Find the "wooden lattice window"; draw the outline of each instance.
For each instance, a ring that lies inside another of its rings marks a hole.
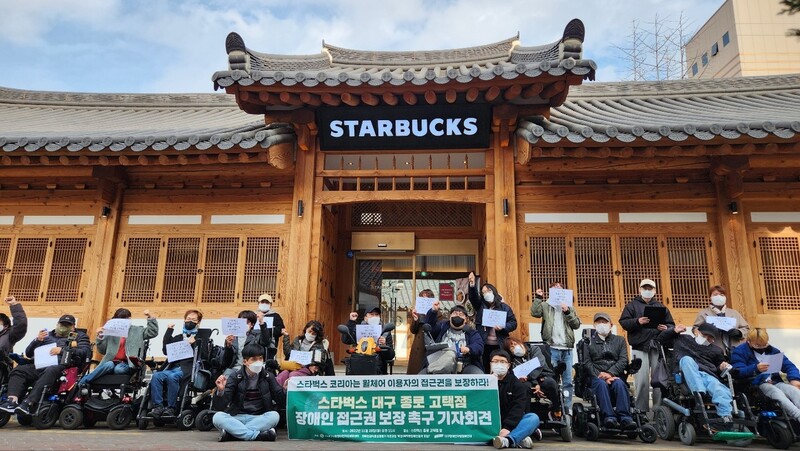
[[[246,257],[244,273],[244,286],[242,299],[243,303],[255,303],[262,293],[270,293],[275,300],[277,296],[277,279],[279,263],[280,237],[248,237],[246,241]]]
[[[166,252],[166,260],[164,272],[164,283],[161,297],[163,302],[195,302],[195,296],[199,265],[200,247],[201,237],[176,237],[167,239]]]
[[[797,236],[759,236],[757,240],[759,266],[759,272],[763,284],[765,307],[770,310],[800,310],[800,258],[800,242]]]
[[[122,244],[127,248],[127,253],[125,269],[123,270],[124,278],[121,302],[152,302],[155,298],[156,283],[158,274],[159,254],[161,246],[161,238],[155,237],[132,237]]]
[[[473,227],[474,218],[472,205],[455,203],[403,202],[388,203],[376,202],[353,204],[351,208],[351,221],[353,229],[382,228],[413,228],[436,227],[467,228]]]
[[[42,293],[41,284],[46,261],[49,238],[19,238],[17,242],[8,295],[13,296],[20,302],[36,302]]]
[[[560,282],[566,286],[567,280],[567,267],[566,238],[562,236],[537,236],[529,238],[529,248],[531,260],[530,272],[531,276],[531,293],[535,293],[538,288],[542,288],[546,293],[551,283],[556,282]]]
[[[666,237],[667,247],[669,279],[672,295],[672,307],[698,310],[708,306],[708,290],[710,283],[707,248],[707,238],[701,237]]]
[[[207,239],[203,277],[202,302],[231,303],[235,301],[240,242],[239,237],[211,237]]]
[[[48,285],[45,298],[45,302],[77,302],[82,295],[81,290],[81,281],[84,270],[84,260],[88,242],[88,238],[55,238],[52,261]]]
[[[628,302],[639,294],[639,282],[644,279],[652,279],[660,285],[661,273],[658,244],[659,240],[657,236],[621,236],[619,240],[622,285],[624,302]]]
[[[5,277],[7,271],[11,271],[8,267],[8,259],[10,254],[12,238],[0,238],[0,289],[2,289]]]
[[[579,297],[577,301],[579,306],[594,307],[616,307],[616,300],[614,285],[614,271],[612,259],[612,242],[611,237],[575,237],[574,242],[577,290]]]

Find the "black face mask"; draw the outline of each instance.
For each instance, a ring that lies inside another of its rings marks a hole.
[[[450,322],[453,327],[458,329],[459,328],[463,327],[465,320],[464,318],[457,316],[453,316],[455,317],[450,318]]]
[[[191,321],[186,321],[184,324],[184,328],[187,330],[192,330],[196,327],[196,323]]]

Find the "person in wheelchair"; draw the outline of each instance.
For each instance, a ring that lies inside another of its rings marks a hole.
[[[731,358],[732,366],[737,370],[734,374],[738,379],[751,380],[752,385],[756,387],[769,398],[779,403],[789,417],[800,422],[800,371],[784,354],[780,372],[786,373],[788,383],[784,382],[779,372],[769,372],[769,364],[758,360],[757,354],[770,355],[781,354],[780,350],[769,344],[769,336],[766,330],[761,328],[750,329],[746,337],[747,341],[734,349]]]
[[[720,379],[723,373],[730,369],[731,365],[725,361],[725,356],[721,348],[712,345],[717,331],[716,327],[708,323],[698,325],[695,331],[695,336],[683,334],[687,329],[685,325],[679,325],[661,332],[656,339],[663,345],[672,346],[674,350],[673,372],[682,372],[684,380],[691,391],[703,394],[709,393],[723,423],[718,429],[723,430],[732,429],[732,395],[730,390]]]
[[[393,339],[390,332],[386,332],[381,334],[376,343],[379,347],[378,355],[380,359],[380,368],[381,374],[388,374],[388,362],[395,358],[395,352],[393,346]],[[349,330],[349,334],[341,333],[341,339],[344,344],[351,346],[357,345],[356,339],[357,335],[356,330],[358,316],[358,312],[351,312],[346,326]],[[361,324],[374,326],[381,325],[381,311],[379,307],[375,307],[365,314],[364,319]]]
[[[513,373],[509,374],[511,367],[511,358],[505,350],[495,350],[490,355],[490,364],[491,372],[498,380],[498,388],[501,423],[501,429],[498,434],[493,440],[493,446],[498,449],[507,448],[523,448],[528,449],[532,448],[532,441],[531,436],[538,429],[540,422],[538,415],[528,412],[530,404],[527,397],[528,390],[527,386],[519,381]]]
[[[248,310],[244,310],[239,313],[238,318],[245,319],[248,327],[248,331],[245,337],[240,337],[230,336],[226,337],[224,344],[222,360],[222,366],[229,367],[225,372],[226,377],[232,375],[241,369],[243,360],[242,353],[244,347],[250,344],[259,344],[264,347],[267,352],[270,349],[272,341],[272,335],[266,324],[264,312],[259,311],[258,313]],[[267,355],[265,352],[265,359]]]
[[[36,347],[55,344],[49,352],[51,356],[58,355],[58,364],[39,369],[36,369],[34,364],[19,365],[12,370],[9,376],[7,395],[7,401],[0,405],[0,410],[10,413],[16,413],[29,416],[35,405],[40,399],[45,387],[53,387],[65,369],[83,365],[91,353],[91,343],[86,333],[75,329],[76,320],[73,315],[65,314],[60,317],[56,328],[49,332],[45,329],[40,332],[37,337],[26,347],[25,355],[33,359]],[[19,402],[29,384],[33,384],[31,390],[23,400]]]
[[[329,359],[328,348],[329,343],[325,337],[324,328],[320,321],[312,320],[305,325],[303,334],[297,336],[294,340],[290,340],[288,332],[283,335],[283,350],[285,360],[281,362],[280,367],[281,370],[295,371],[301,368],[301,364],[290,360],[292,350],[297,351],[309,351],[313,353],[319,350],[319,361],[325,369],[324,373],[328,375],[333,375],[331,371],[333,366]]]
[[[474,328],[467,326],[467,309],[460,305],[455,305],[450,311],[449,319],[437,321],[441,302],[435,301],[432,307],[427,313],[424,321],[431,329],[429,338],[437,343],[445,343],[455,351],[456,357],[455,373],[468,374],[484,374],[482,359],[484,344],[480,334]],[[430,361],[426,358],[424,367],[418,374],[429,374],[428,368]]]
[[[279,421],[279,414],[276,409],[285,403],[285,394],[273,374],[264,370],[264,358],[267,349],[257,343],[250,343],[245,345],[242,351],[242,367],[231,376],[221,375],[216,381],[216,389],[212,406],[214,411],[213,424],[220,431],[218,440],[222,442],[234,439],[249,441],[276,441],[275,427]]]
[[[165,368],[154,373],[150,382],[150,401],[153,408],[150,414],[153,418],[168,417],[174,417],[177,413],[176,409],[181,383],[184,377],[190,376],[192,372],[193,358],[185,358],[167,364]],[[195,338],[203,316],[199,310],[191,309],[185,313],[183,328],[181,334],[173,335],[174,324],[168,325],[163,338],[163,353],[167,355],[167,345],[181,341],[188,341],[195,349],[198,343]],[[164,399],[164,391],[165,387],[167,392],[167,399]]]
[[[627,342],[623,337],[615,335],[611,331],[612,326],[611,317],[606,313],[600,312],[595,314],[593,319],[595,332],[589,339],[581,364],[589,380],[592,393],[596,397],[604,427],[610,429],[636,430],[637,426],[632,417],[630,411],[631,402],[628,386],[625,380],[628,365]]]
[[[539,398],[545,398],[549,400],[551,404],[550,412],[552,413],[553,419],[560,419],[562,412],[561,399],[559,395],[559,389],[558,384],[555,379],[555,374],[549,365],[547,358],[538,346],[532,345],[527,345],[513,337],[508,337],[505,344],[506,350],[510,355],[511,359],[512,369],[533,359],[537,359],[541,366],[531,371],[528,375],[517,378],[529,388],[529,393]]]
[[[4,313],[0,313],[0,354],[7,355],[12,353],[14,345],[26,335],[28,327],[27,317],[22,305],[14,296],[9,296],[5,298],[5,302],[10,308],[11,318]]]
[[[739,312],[726,306],[727,301],[725,288],[721,286],[714,286],[709,289],[710,303],[712,304],[698,313],[694,323],[695,328],[701,324],[708,322],[706,318],[713,317],[719,317],[732,318],[735,322],[735,327],[728,330],[716,329],[713,345],[720,347],[728,356],[734,348],[743,343],[750,329],[749,325]]]
[[[103,358],[94,370],[82,378],[80,382],[81,385],[88,385],[94,380],[106,374],[128,375],[134,373],[134,368],[143,363],[137,360],[144,346],[144,342],[157,336],[159,329],[157,319],[150,314],[149,310],[145,310],[144,314],[147,319],[146,327],[131,325],[128,331],[127,337],[121,337],[111,336],[106,338],[103,334],[103,328],[98,328],[95,343],[97,351],[103,354]],[[131,319],[131,311],[125,308],[118,308],[111,319]]]

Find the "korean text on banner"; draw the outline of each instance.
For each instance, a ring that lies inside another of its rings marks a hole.
[[[248,331],[247,322],[246,318],[222,318],[221,320],[222,336],[228,336],[245,337]]]
[[[566,304],[567,306],[572,307],[573,305],[573,290],[554,288],[550,288],[547,303],[554,307],[560,308],[562,304]]]
[[[482,326],[487,327],[497,327],[506,328],[507,312],[499,310],[494,310],[486,308],[484,310],[483,308]]]
[[[108,320],[106,324],[103,327],[103,335],[107,337],[111,336],[120,337],[127,337],[131,324],[131,319],[126,319],[116,318]]]
[[[181,341],[170,343],[166,345],[167,357],[169,363],[190,358],[193,358],[193,349],[190,343],[185,340],[181,340]]]
[[[299,377],[288,379],[287,426],[290,439],[328,440],[370,442],[408,442],[485,443],[494,437],[501,428],[497,379],[489,375],[429,375],[425,376],[395,376],[391,378],[372,376]]]
[[[54,343],[42,345],[34,349],[34,361],[35,369],[40,369],[60,364],[58,363],[59,356],[58,354],[54,355],[50,355],[50,351],[57,346],[55,342]]]

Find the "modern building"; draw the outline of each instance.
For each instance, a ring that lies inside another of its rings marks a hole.
[[[534,290],[557,280],[574,290],[577,308],[585,324],[600,310],[617,317],[643,277],[658,281],[658,292],[680,322],[689,323],[708,302],[708,287],[719,283],[728,287],[729,305],[743,313],[752,324],[769,328],[779,346],[800,332],[800,124],[800,75],[708,80],[592,84],[596,65],[582,56],[583,24],[575,19],[554,44],[522,47],[517,36],[490,45],[442,51],[375,52],[346,49],[325,44],[319,55],[277,55],[255,52],[234,32],[226,39],[229,67],[213,75],[213,83],[228,94],[166,95],[85,94],[0,90],[0,265],[0,295],[16,295],[34,318],[31,334],[69,310],[83,327],[99,328],[116,308],[127,307],[139,318],[146,308],[163,318],[162,327],[195,306],[204,311],[207,326],[252,307],[261,292],[271,293],[293,336],[309,319],[322,320],[339,356],[342,351],[335,328],[352,311],[382,306],[386,320],[397,323],[398,356],[402,361],[407,351],[406,316],[418,291],[430,287],[447,307],[464,292],[460,282],[471,271],[495,285],[517,315],[521,337],[535,337],[540,327],[528,312]]]
[[[780,14],[784,7],[778,0],[726,0],[723,4],[686,44],[685,53],[689,78],[719,78],[800,73],[800,37],[787,35],[790,29],[800,29],[800,14]]]

